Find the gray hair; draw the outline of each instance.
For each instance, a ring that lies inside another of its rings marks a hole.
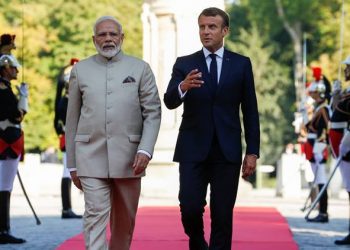
[[[120,33],[123,33],[122,29],[122,25],[120,23],[115,17],[111,16],[103,16],[99,18],[98,18],[95,23],[93,27],[93,31],[95,36],[96,34],[96,28],[98,24],[104,21],[109,20],[114,22],[117,26]]]

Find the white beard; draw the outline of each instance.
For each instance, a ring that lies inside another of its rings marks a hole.
[[[109,58],[111,58],[118,54],[121,49],[121,44],[120,44],[114,48],[112,49],[103,50],[103,48],[102,48],[95,43],[94,44],[96,49],[98,53],[104,57]]]

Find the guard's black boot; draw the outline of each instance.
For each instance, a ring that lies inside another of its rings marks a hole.
[[[10,206],[10,192],[8,191],[0,191],[0,244],[20,244],[26,242],[24,239],[18,238],[15,237],[10,234],[10,216],[9,212]]]
[[[328,195],[327,188],[322,195],[321,195],[319,203],[319,213],[322,214],[327,214],[328,212]],[[325,184],[318,184],[318,185],[319,190],[323,190],[322,189],[324,185]]]
[[[347,236],[340,240],[335,240],[335,242],[333,242],[337,245],[350,245],[350,214],[349,216],[349,234]],[[349,206],[350,204],[350,192],[348,192],[349,200]]]
[[[71,209],[67,210],[63,210],[62,213],[62,219],[79,219],[83,217],[80,215],[75,214]]]
[[[71,182],[72,182],[70,178],[62,178],[61,187],[62,207],[63,207],[61,219],[79,219],[83,217],[80,215],[75,214],[72,210],[71,205]]]
[[[334,244],[335,243],[337,245],[350,245],[350,234],[347,235],[347,236],[340,240],[335,240]]]
[[[328,214],[319,213],[317,216],[311,219],[307,219],[308,222],[325,223],[327,223],[329,221],[328,216]]]
[[[17,238],[13,236],[7,231],[2,231],[4,232],[0,232],[0,244],[21,244],[27,242],[23,239],[19,238]]]
[[[326,223],[329,221],[328,216],[327,209],[328,211],[328,196],[327,191],[326,189],[320,198],[319,205],[319,213],[316,217],[311,219],[307,219],[308,222],[325,223]],[[323,188],[324,184],[318,184],[318,189],[320,190]]]

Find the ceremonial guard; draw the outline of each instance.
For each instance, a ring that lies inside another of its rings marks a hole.
[[[19,93],[19,97],[18,99],[12,90],[11,81],[17,78],[19,64],[13,55],[3,54],[0,58],[0,244],[16,244],[25,243],[24,239],[18,238],[13,236],[10,231],[10,198],[13,187],[14,180],[17,172],[19,162],[24,150],[23,132],[21,128],[21,123],[28,109],[28,101],[27,103],[28,89],[27,84],[23,83],[17,88]]]
[[[331,119],[331,126],[329,134],[329,137],[333,155],[336,159],[337,158],[341,157],[341,161],[339,166],[345,188],[348,193],[350,203],[350,134],[349,130],[350,112],[350,93],[346,92],[340,96],[341,97],[333,112]],[[336,240],[334,244],[341,245],[350,245],[350,220],[349,223],[349,234],[344,238],[340,240]],[[348,81],[350,80],[350,56],[342,63],[346,64],[345,73],[345,80]]]
[[[314,182],[320,191],[327,181],[326,174],[326,163],[328,156],[328,151],[327,147],[328,141],[328,126],[330,118],[330,114],[328,106],[328,102],[330,95],[330,84],[328,80],[322,76],[320,68],[314,68],[313,71],[315,79],[308,88],[309,94],[315,101],[315,110],[312,119],[306,124],[307,132],[307,141],[305,148],[306,158],[310,161],[314,177]],[[325,191],[322,196],[319,203],[319,214],[314,218],[306,220],[309,222],[328,222],[328,198],[327,191]]]
[[[62,219],[82,218],[82,216],[76,214],[72,211],[71,198],[71,183],[72,183],[69,170],[68,170],[66,165],[65,130],[66,115],[67,111],[68,97],[68,84],[71,70],[74,64],[80,60],[72,58],[69,65],[64,67],[61,72],[58,78],[57,89],[56,93],[55,106],[55,112],[54,125],[56,132],[59,137],[59,143],[60,149],[63,153],[63,172],[61,184],[62,211]]]

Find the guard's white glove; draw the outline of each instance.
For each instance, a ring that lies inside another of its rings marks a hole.
[[[20,86],[16,86],[16,87],[18,90],[19,94],[18,109],[19,109],[27,113],[29,108],[28,105],[28,86],[27,84],[22,82]]]
[[[313,153],[316,154],[323,154],[323,151],[326,149],[327,145],[326,143],[322,142],[315,142],[313,146]]]
[[[323,160],[323,151],[326,149],[327,145],[326,143],[322,142],[315,142],[313,146],[313,152],[315,161],[319,163],[320,162]]]
[[[339,152],[341,156],[345,156],[349,151],[350,153],[350,132],[348,131],[346,131],[343,137],[339,146]]]
[[[307,115],[307,111],[305,111],[301,114],[304,115],[302,117],[302,121],[304,125],[308,123],[310,119],[309,118],[308,113]]]
[[[320,163],[323,159],[323,154],[314,154],[314,158],[316,162],[316,163]]]
[[[20,86],[16,86],[17,89],[20,95],[21,96],[28,97],[28,91],[29,93],[28,89],[28,85],[26,83],[22,82]]]

